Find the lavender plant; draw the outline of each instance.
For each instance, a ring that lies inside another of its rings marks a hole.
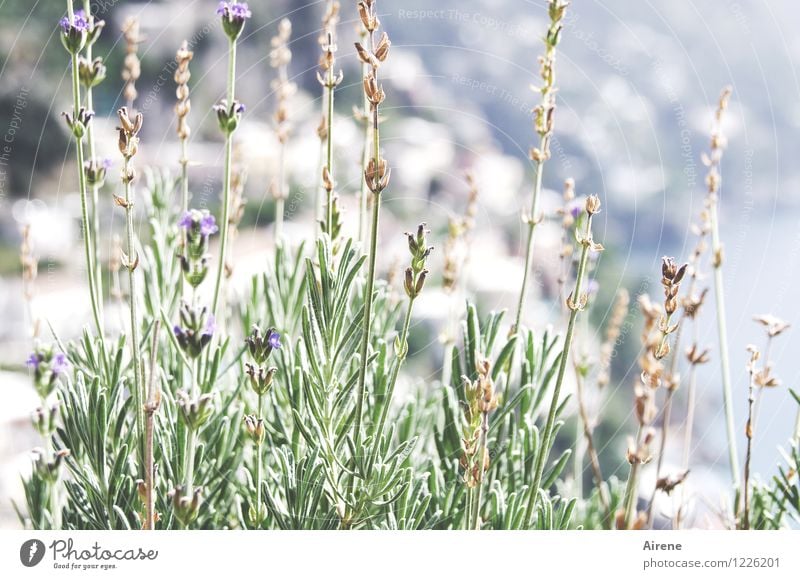
[[[382,280],[380,215],[391,172],[381,150],[381,108],[387,96],[377,74],[389,61],[390,40],[381,27],[375,0],[357,2],[361,40],[355,46],[362,73],[365,136],[357,240],[346,236],[334,176],[336,87],[342,82],[335,57],[339,3],[326,3],[321,82],[326,113],[319,134],[325,149],[319,173],[325,196],[325,213],[312,241],[297,244],[282,235],[283,203],[290,184],[287,169],[290,24],[280,22],[270,61],[277,70],[274,127],[281,154],[272,188],[277,206],[274,253],[243,295],[224,290],[221,277],[232,267],[231,246],[243,209],[244,168],[234,162],[233,135],[243,121],[244,106],[235,99],[237,45],[252,11],[242,2],[220,2],[217,11],[228,45],[227,95],[213,109],[225,139],[220,220],[205,208],[192,208],[188,171],[190,49],[185,41],[176,54],[177,179],[168,168],[134,168],[144,117],[133,110],[140,67],[137,48],[142,39],[133,21],[126,26],[125,106],[117,111],[122,188],[114,203],[125,211],[125,251],[115,258],[114,296],[129,303],[124,329],[115,337],[105,330],[98,268],[100,251],[98,193],[109,168],[94,156],[91,90],[106,73],[90,49],[103,25],[69,3],[60,34],[72,60],[73,110],[66,117],[77,148],[86,270],[94,326],[67,343],[51,327],[49,343],[39,338],[27,362],[41,404],[32,420],[45,445],[34,454],[32,473],[23,479],[26,508],[17,508],[23,523],[35,528],[94,529],[490,529],[643,528],[652,522],[654,497],[682,486],[688,468],[691,431],[685,436],[684,472],[662,473],[679,366],[681,328],[690,321],[695,331],[689,353],[689,425],[694,419],[695,372],[710,356],[698,343],[696,317],[706,294],[698,287],[705,236],[711,236],[717,271],[720,251],[715,212],[720,141],[714,140],[708,202],[690,267],[665,258],[661,271],[663,305],[639,297],[644,323],[634,406],[637,432],[627,452],[628,481],[604,480],[593,425],[585,396],[592,379],[600,389],[615,380],[611,359],[628,313],[628,292],[620,290],[596,356],[592,356],[586,310],[596,294],[592,255],[604,250],[594,239],[593,222],[601,207],[597,195],[576,203],[574,181],[567,181],[560,210],[559,299],[565,303],[563,334],[522,325],[555,106],[555,59],[567,3],[551,0],[541,68],[541,101],[534,111],[539,145],[530,153],[536,171],[527,228],[525,271],[510,333],[502,332],[506,311],[481,312],[471,298],[464,268],[477,213],[477,184],[472,176],[465,215],[448,222],[442,283],[450,303],[440,381],[426,380],[407,371],[418,352],[414,320],[437,271],[430,255],[443,224],[423,223],[406,236],[409,263]],[[749,443],[740,527],[777,528],[800,516],[797,483],[797,431],[785,462],[769,485],[751,479]],[[658,390],[665,390],[660,442],[649,512],[639,511],[640,473],[653,456]],[[751,366],[751,389],[775,385],[768,353],[771,340],[787,327],[774,317],[761,317],[768,334],[763,367]],[[579,419],[577,435],[559,436],[569,416],[571,370],[575,371]],[[574,456],[574,479],[583,473],[585,444],[595,485],[587,494],[564,474]],[[26,283],[35,277],[29,246],[23,250]],[[758,412],[754,394],[747,435],[750,440]],[[137,231],[135,215],[146,217],[146,226]],[[392,277],[402,278],[402,294],[393,286]],[[679,508],[675,526],[687,519]],[[678,292],[688,274],[688,292]],[[127,285],[117,273],[127,268]]]

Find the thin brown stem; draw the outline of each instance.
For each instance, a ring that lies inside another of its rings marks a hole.
[[[583,435],[585,439],[587,448],[587,452],[601,503],[606,514],[609,525],[611,519],[610,502],[605,491],[604,480],[598,455],[593,437],[593,430],[589,421],[588,413],[586,409],[584,381],[580,372],[576,372],[577,395],[579,414],[583,429]]]

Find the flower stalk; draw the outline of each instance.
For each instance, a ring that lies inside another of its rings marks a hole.
[[[122,255],[122,264],[129,272],[129,296],[131,344],[131,362],[134,378],[132,393],[136,415],[140,464],[144,464],[145,410],[145,396],[140,349],[140,335],[137,308],[139,295],[136,270],[139,264],[139,257],[135,241],[133,210],[134,206],[132,185],[136,177],[136,172],[131,161],[138,151],[139,135],[143,122],[143,114],[138,112],[132,120],[129,116],[127,108],[123,107],[117,111],[120,124],[118,128],[118,146],[123,158],[122,180],[124,188],[124,197],[116,197],[114,202],[125,210],[126,218],[127,253]]]
[[[277,367],[268,367],[267,363],[273,351],[281,348],[280,334],[274,329],[270,328],[263,334],[258,326],[254,326],[249,336],[245,341],[246,347],[250,354],[252,363],[245,363],[245,370],[251,390],[257,395],[257,415],[246,415],[244,419],[246,434],[253,440],[256,465],[255,484],[253,500],[248,513],[250,527],[255,528],[260,528],[266,516],[266,507],[262,500],[263,474],[263,446],[265,435],[264,401],[272,386],[274,376],[277,371]]]
[[[729,456],[730,473],[735,495],[740,491],[739,467],[733,406],[726,318],[725,296],[722,271],[723,255],[723,247],[720,240],[718,209],[721,178],[719,168],[726,140],[721,130],[721,121],[728,104],[731,93],[730,87],[726,87],[720,95],[711,136],[711,148],[710,155],[703,155],[703,161],[708,167],[708,173],[706,177],[707,192],[706,203],[709,214],[712,259],[717,327],[720,351],[720,361]]]
[[[378,79],[378,69],[388,56],[390,45],[388,35],[384,32],[377,43],[375,38],[380,22],[376,10],[376,0],[362,0],[358,5],[359,13],[362,23],[369,33],[369,48],[364,47],[361,43],[356,43],[356,49],[361,61],[369,65],[363,84],[365,95],[370,104],[370,111],[372,118],[372,156],[364,171],[365,182],[372,195],[372,225],[370,236],[368,273],[364,291],[364,324],[360,348],[360,364],[358,378],[354,436],[357,448],[360,440],[366,384],[367,361],[372,325],[372,313],[381,202],[381,195],[388,185],[391,174],[386,161],[380,154],[379,109],[385,98],[385,93]]]
[[[337,49],[335,42],[335,25],[337,21],[336,17],[326,18],[327,26],[325,33],[325,41],[322,45],[323,54],[320,60],[321,72],[316,73],[318,81],[323,88],[326,97],[325,130],[325,162],[322,169],[322,186],[326,193],[324,218],[321,222],[322,233],[327,233],[333,244],[341,228],[338,198],[334,192],[335,185],[333,161],[333,122],[335,91],[337,86],[343,81],[343,71],[335,71],[335,53]]]
[[[279,158],[278,175],[271,188],[273,197],[275,201],[275,241],[276,245],[282,242],[285,204],[288,193],[286,179],[286,160],[287,144],[290,134],[290,129],[288,101],[296,90],[295,84],[289,81],[288,72],[288,67],[291,62],[292,54],[288,46],[291,37],[292,27],[290,19],[283,18],[279,25],[278,34],[271,39],[270,65],[277,70],[278,76],[273,82],[273,88],[277,96],[277,103],[273,118],[279,145]]]
[[[85,106],[87,110],[93,111],[93,87],[98,85],[105,79],[106,71],[102,58],[93,59],[93,46],[106,23],[102,20],[95,21],[91,13],[91,0],[84,0],[83,11],[88,21],[88,29],[84,57],[79,58],[79,71],[85,90]],[[101,323],[104,323],[103,306],[103,282],[99,246],[100,233],[99,212],[99,190],[103,183],[103,178],[89,178],[89,185],[91,189],[92,206],[91,213],[93,250],[95,265],[95,277],[97,297]],[[93,124],[89,123],[87,131],[88,162],[85,169],[94,176],[99,174],[91,172],[100,166],[100,162],[96,159],[95,138]]]
[[[211,309],[213,315],[217,314],[220,303],[222,280],[227,258],[227,248],[230,225],[231,186],[233,135],[241,120],[241,116],[245,109],[244,105],[235,101],[235,85],[237,42],[244,28],[245,22],[252,15],[246,3],[234,2],[221,2],[216,13],[221,17],[222,27],[228,38],[228,69],[226,98],[214,107],[221,130],[225,136],[222,204],[222,213],[219,262],[217,269]]]
[[[548,9],[550,24],[544,39],[545,47],[545,54],[539,57],[541,85],[537,90],[541,96],[540,104],[534,108],[534,126],[539,138],[539,145],[530,150],[530,157],[534,165],[534,180],[529,213],[522,218],[527,227],[527,237],[523,277],[517,305],[512,333],[518,333],[524,314],[533,255],[536,227],[542,219],[539,207],[545,162],[550,158],[550,141],[553,134],[556,92],[555,83],[555,71],[556,49],[561,37],[566,9],[569,3],[564,0],[549,0]],[[509,373],[513,367],[513,355],[509,364]]]
[[[90,27],[84,11],[73,11],[72,0],[67,0],[68,15],[60,21],[62,43],[71,56],[71,70],[73,109],[71,113],[64,113],[65,120],[75,140],[77,163],[79,178],[79,190],[81,206],[81,216],[84,239],[84,251],[92,312],[96,333],[100,341],[101,353],[105,363],[106,356],[103,338],[104,334],[100,303],[101,298],[97,284],[93,236],[89,218],[87,177],[85,168],[84,147],[84,139],[95,112],[81,105],[79,54],[86,44]]]
[[[743,495],[743,511],[741,524],[741,528],[748,531],[750,527],[750,495],[749,488],[754,430],[754,408],[756,389],[756,384],[757,370],[756,365],[760,355],[759,351],[755,346],[749,345],[748,350],[750,357],[747,367],[749,376],[748,391],[748,417],[745,429],[745,435],[747,440],[744,470]]]
[[[397,381],[401,367],[408,354],[408,337],[414,302],[422,292],[429,272],[426,268],[427,260],[433,250],[433,246],[428,246],[426,236],[429,232],[426,228],[426,223],[421,223],[418,228],[416,234],[406,233],[410,252],[412,257],[410,266],[405,269],[404,286],[408,301],[401,333],[395,343],[395,357],[390,374],[386,394],[374,435],[373,444],[366,472],[371,473],[377,457],[385,425],[391,405]]]
[[[484,359],[476,361],[477,380],[473,381],[463,377],[465,401],[461,459],[459,464],[464,471],[463,479],[467,488],[466,499],[466,530],[480,530],[482,520],[480,516],[482,500],[483,482],[490,463],[490,459],[487,447],[489,426],[489,414],[497,408],[499,402],[491,375],[491,361]]]
[[[158,340],[160,327],[160,320],[155,320],[154,324],[152,344],[150,355],[147,395],[147,400],[145,404],[145,419],[146,423],[145,436],[145,477],[144,481],[145,501],[145,522],[144,529],[149,530],[154,530],[157,517],[155,510],[155,472],[154,449],[155,414],[161,405],[161,391],[156,377]]]
[[[582,246],[578,266],[574,290],[568,297],[566,302],[570,312],[564,344],[559,361],[558,371],[547,418],[537,454],[534,469],[534,477],[529,490],[524,521],[532,522],[536,503],[541,485],[545,465],[548,458],[559,402],[561,390],[565,376],[578,314],[585,309],[588,303],[588,294],[582,290],[590,252],[598,252],[603,250],[603,246],[593,240],[592,231],[592,222],[594,215],[600,211],[600,201],[597,196],[593,195],[587,198],[585,205],[585,231],[576,233],[577,242]]]

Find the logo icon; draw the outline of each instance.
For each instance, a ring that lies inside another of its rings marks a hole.
[[[45,546],[43,542],[37,539],[30,539],[23,543],[20,549],[20,560],[25,567],[33,567],[41,562],[45,554]]]

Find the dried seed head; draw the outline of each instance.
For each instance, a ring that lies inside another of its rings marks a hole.
[[[130,105],[134,102],[138,94],[135,85],[141,74],[141,65],[137,54],[138,46],[143,40],[140,34],[139,22],[137,18],[129,16],[123,24],[122,29],[123,34],[126,44],[126,53],[123,63],[122,78],[125,84],[123,91],[123,96]]]
[[[389,50],[391,43],[388,36],[386,32],[383,32],[379,41],[375,49],[374,55],[378,62],[384,62],[388,56]]]
[[[601,203],[599,197],[596,195],[592,195],[587,198],[585,205],[585,210],[590,216],[596,214],[600,212]]]
[[[770,338],[777,337],[789,328],[790,324],[771,314],[762,314],[764,315],[754,316],[753,320],[765,327],[767,334]]]
[[[678,486],[684,482],[689,474],[689,470],[684,470],[673,476],[668,476],[662,477],[657,480],[656,487],[657,489],[662,491],[668,495]]]
[[[177,101],[174,109],[177,119],[176,131],[180,140],[185,141],[190,137],[191,131],[187,121],[188,115],[191,109],[188,82],[191,76],[189,69],[189,64],[193,57],[193,52],[188,49],[188,44],[185,39],[176,53],[176,62],[177,66],[174,78],[176,85],[176,95]],[[188,159],[180,159],[183,164],[188,163]]]

